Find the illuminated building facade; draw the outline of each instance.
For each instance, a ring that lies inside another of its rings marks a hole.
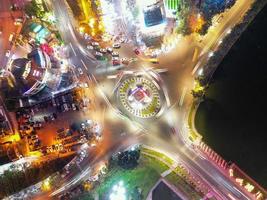
[[[28,54],[28,58],[20,58],[13,60],[8,69],[13,75],[14,77],[16,90],[17,90],[19,95],[22,96],[31,96],[36,94],[42,90],[46,85],[47,80],[49,75],[47,71],[50,67],[51,69],[51,64],[49,56],[44,52],[43,52],[39,49],[35,49],[30,53]]]

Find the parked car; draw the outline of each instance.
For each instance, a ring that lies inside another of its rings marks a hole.
[[[107,53],[107,50],[103,48],[102,48],[98,51],[101,51],[99,52],[103,54]]]
[[[120,65],[120,60],[118,59],[114,59],[116,60],[112,60],[113,67],[114,66]]]
[[[99,43],[97,42],[92,42],[91,45],[94,46],[92,47],[99,46]]]
[[[95,56],[98,60],[102,59],[103,55],[103,54],[99,52],[95,52]]]
[[[110,55],[112,55],[112,57],[119,57],[119,53],[118,52],[114,52]]]
[[[75,111],[76,110],[76,106],[73,102],[72,104],[72,110]]]
[[[93,50],[95,48],[91,45],[87,45],[87,49],[89,50]]]
[[[114,50],[110,47],[107,47],[106,49],[108,53],[112,53],[113,51]]]
[[[118,49],[122,46],[118,43],[114,43],[113,46],[114,49]]]
[[[79,67],[78,70],[79,74],[82,75],[83,73],[82,69]]]

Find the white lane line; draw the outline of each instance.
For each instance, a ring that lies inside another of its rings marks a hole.
[[[77,55],[73,47],[72,43],[69,43],[70,46],[75,56],[77,56]]]
[[[202,61],[201,59],[195,66],[193,70],[192,71],[191,75],[195,75],[194,74],[197,70],[201,64],[201,60]]]
[[[184,101],[184,99],[187,89],[188,88],[184,87],[182,93],[179,103],[179,106],[182,106]]]
[[[83,60],[81,58],[81,62],[83,66],[87,71],[88,69]]]

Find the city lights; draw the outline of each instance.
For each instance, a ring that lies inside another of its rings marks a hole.
[[[125,189],[123,181],[120,181],[120,182],[112,187],[112,189],[111,193],[109,197],[110,200],[127,200],[126,191],[126,189]]]
[[[209,141],[205,132],[201,135],[197,128],[206,126],[218,121],[226,113],[220,113],[219,117],[209,121],[198,120],[198,109],[217,111],[210,100],[218,91],[212,81],[216,70],[226,52],[227,41],[231,44],[231,39],[236,39],[238,29],[248,22],[248,18],[254,16],[254,0],[239,1],[235,0],[78,0],[20,0],[12,1],[0,0],[1,9],[0,14],[0,180],[0,199],[101,199],[118,200],[149,199],[154,200],[155,196],[162,200],[167,199],[169,195],[176,199],[267,199],[267,191],[245,173],[233,162],[224,159],[225,155],[212,149],[205,141]],[[235,127],[234,131],[238,131],[240,127]],[[210,95],[210,87],[214,94]]]

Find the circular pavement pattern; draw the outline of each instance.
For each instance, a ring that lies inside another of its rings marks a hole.
[[[137,117],[143,118],[147,118],[155,116],[160,110],[161,108],[161,103],[159,91],[154,82],[143,76],[138,76],[134,77],[129,77],[122,81],[118,88],[118,94],[119,100],[125,109],[129,112]]]

